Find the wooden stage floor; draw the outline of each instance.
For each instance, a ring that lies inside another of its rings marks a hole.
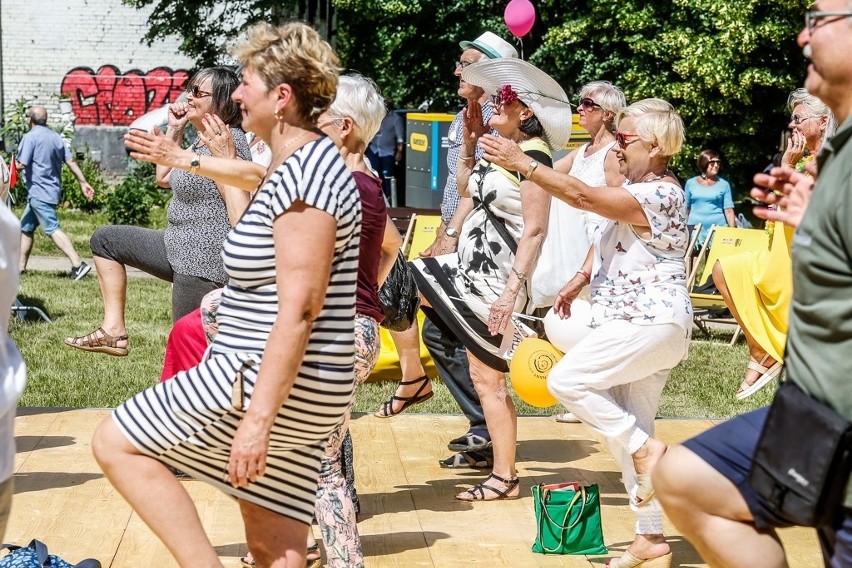
[[[608,557],[620,555],[632,539],[633,522],[615,462],[589,429],[579,424],[560,424],[548,417],[519,418],[518,468],[522,481],[522,500],[471,504],[454,501],[453,494],[484,476],[475,470],[441,470],[436,462],[447,455],[446,442],[465,431],[465,421],[459,416],[404,415],[389,420],[360,415],[351,423],[355,443],[357,484],[362,506],[360,529],[369,567],[446,567],[459,565],[488,567],[603,566]],[[51,551],[75,563],[86,556],[98,558],[105,568],[136,568],[176,566],[170,555],[103,477],[90,453],[90,439],[95,426],[110,411],[99,409],[21,409],[16,423],[17,455],[13,509],[4,542],[24,545],[35,537],[47,543]],[[530,487],[536,483],[572,480],[601,484],[604,536],[611,555],[598,557],[536,555],[529,550],[535,533]],[[247,550],[236,503],[199,481],[184,481],[195,501],[206,528],[226,567],[239,567],[238,558]],[[814,532],[795,528],[782,533],[793,568],[822,566]],[[657,423],[659,438],[675,443],[712,425],[708,420],[662,420]],[[705,566],[691,546],[667,523],[676,566],[688,567]]]

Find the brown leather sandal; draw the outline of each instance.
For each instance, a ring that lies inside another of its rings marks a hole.
[[[512,491],[519,485],[519,477],[507,479],[497,475],[492,472],[484,481],[465,491],[457,495],[456,499],[462,501],[489,501],[506,499],[508,500],[520,498],[520,494],[514,495],[508,494]],[[502,490],[487,484],[492,478],[506,486]],[[491,493],[485,493],[486,489]]]
[[[394,394],[388,401],[384,402],[378,411],[374,413],[374,416],[382,418],[389,418],[398,415],[414,405],[424,402],[432,397],[434,393],[431,389],[428,393],[421,394],[427,387],[431,387],[431,383],[429,377],[425,375],[409,381],[400,381],[398,385],[405,385],[420,384],[414,395],[410,397],[401,397]],[[399,411],[394,412],[392,403],[396,400],[403,402],[403,404]]]
[[[115,336],[111,336],[101,327],[96,330],[84,336],[80,336],[66,339],[64,343],[69,346],[85,351],[103,353],[115,356],[126,356],[129,351],[129,340],[127,335]],[[120,347],[116,344],[120,341],[128,341],[128,347]]]

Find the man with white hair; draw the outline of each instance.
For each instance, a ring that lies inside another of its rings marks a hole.
[[[772,406],[795,395],[797,404],[791,405],[774,427],[765,426],[774,415],[764,408],[738,416],[668,451],[653,470],[653,481],[659,498],[672,521],[711,566],[756,566],[776,568],[787,567],[784,549],[776,533],[776,528],[804,524],[817,527],[826,567],[852,567],[852,499],[848,468],[826,469],[827,487],[837,481],[839,497],[818,503],[812,510],[826,515],[826,519],[806,519],[791,507],[803,483],[818,491],[820,480],[815,474],[806,480],[798,471],[810,472],[816,462],[831,462],[831,457],[850,450],[842,440],[839,453],[822,447],[827,435],[815,426],[820,421],[797,418],[802,408],[815,406],[821,419],[834,415],[848,428],[852,417],[852,358],[852,197],[852,57],[852,0],[819,0],[809,7],[798,41],[810,63],[805,85],[809,93],[827,103],[840,125],[835,136],[826,141],[818,157],[819,179],[816,191],[811,180],[789,168],[773,168],[769,174],[757,174],[752,196],[766,203],[780,205],[777,211],[764,211],[761,216],[797,227],[793,240],[793,295],[786,352],[787,382],[780,389]],[[763,455],[782,466],[778,475],[764,476],[773,466]],[[792,423],[793,433],[789,437],[772,435],[787,428]]]

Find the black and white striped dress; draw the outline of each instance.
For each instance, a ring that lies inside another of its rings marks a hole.
[[[198,366],[133,397],[115,410],[114,417],[122,431],[139,450],[209,483],[230,494],[308,524],[313,513],[319,466],[328,436],[343,417],[354,391],[354,337],[355,295],[359,250],[361,210],[358,192],[350,174],[331,139],[322,138],[299,149],[282,164],[255,197],[244,216],[229,234],[222,253],[229,278],[218,312],[219,331],[211,348],[211,356]],[[324,308],[314,324],[304,358],[290,395],[278,414],[270,438],[267,473],[247,488],[234,489],[227,481],[227,467],[232,440],[245,409],[250,405],[254,384],[271,328],[278,314],[273,221],[298,200],[330,214],[337,220],[335,252]]]

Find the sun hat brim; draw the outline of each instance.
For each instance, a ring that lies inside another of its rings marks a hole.
[[[528,62],[520,59],[490,59],[471,64],[462,70],[462,78],[465,82],[482,88],[486,94],[497,94],[504,85],[510,85],[524,104],[532,110],[544,129],[544,140],[554,150],[564,149],[569,141],[572,127],[572,114],[567,95],[564,90],[552,77]]]

